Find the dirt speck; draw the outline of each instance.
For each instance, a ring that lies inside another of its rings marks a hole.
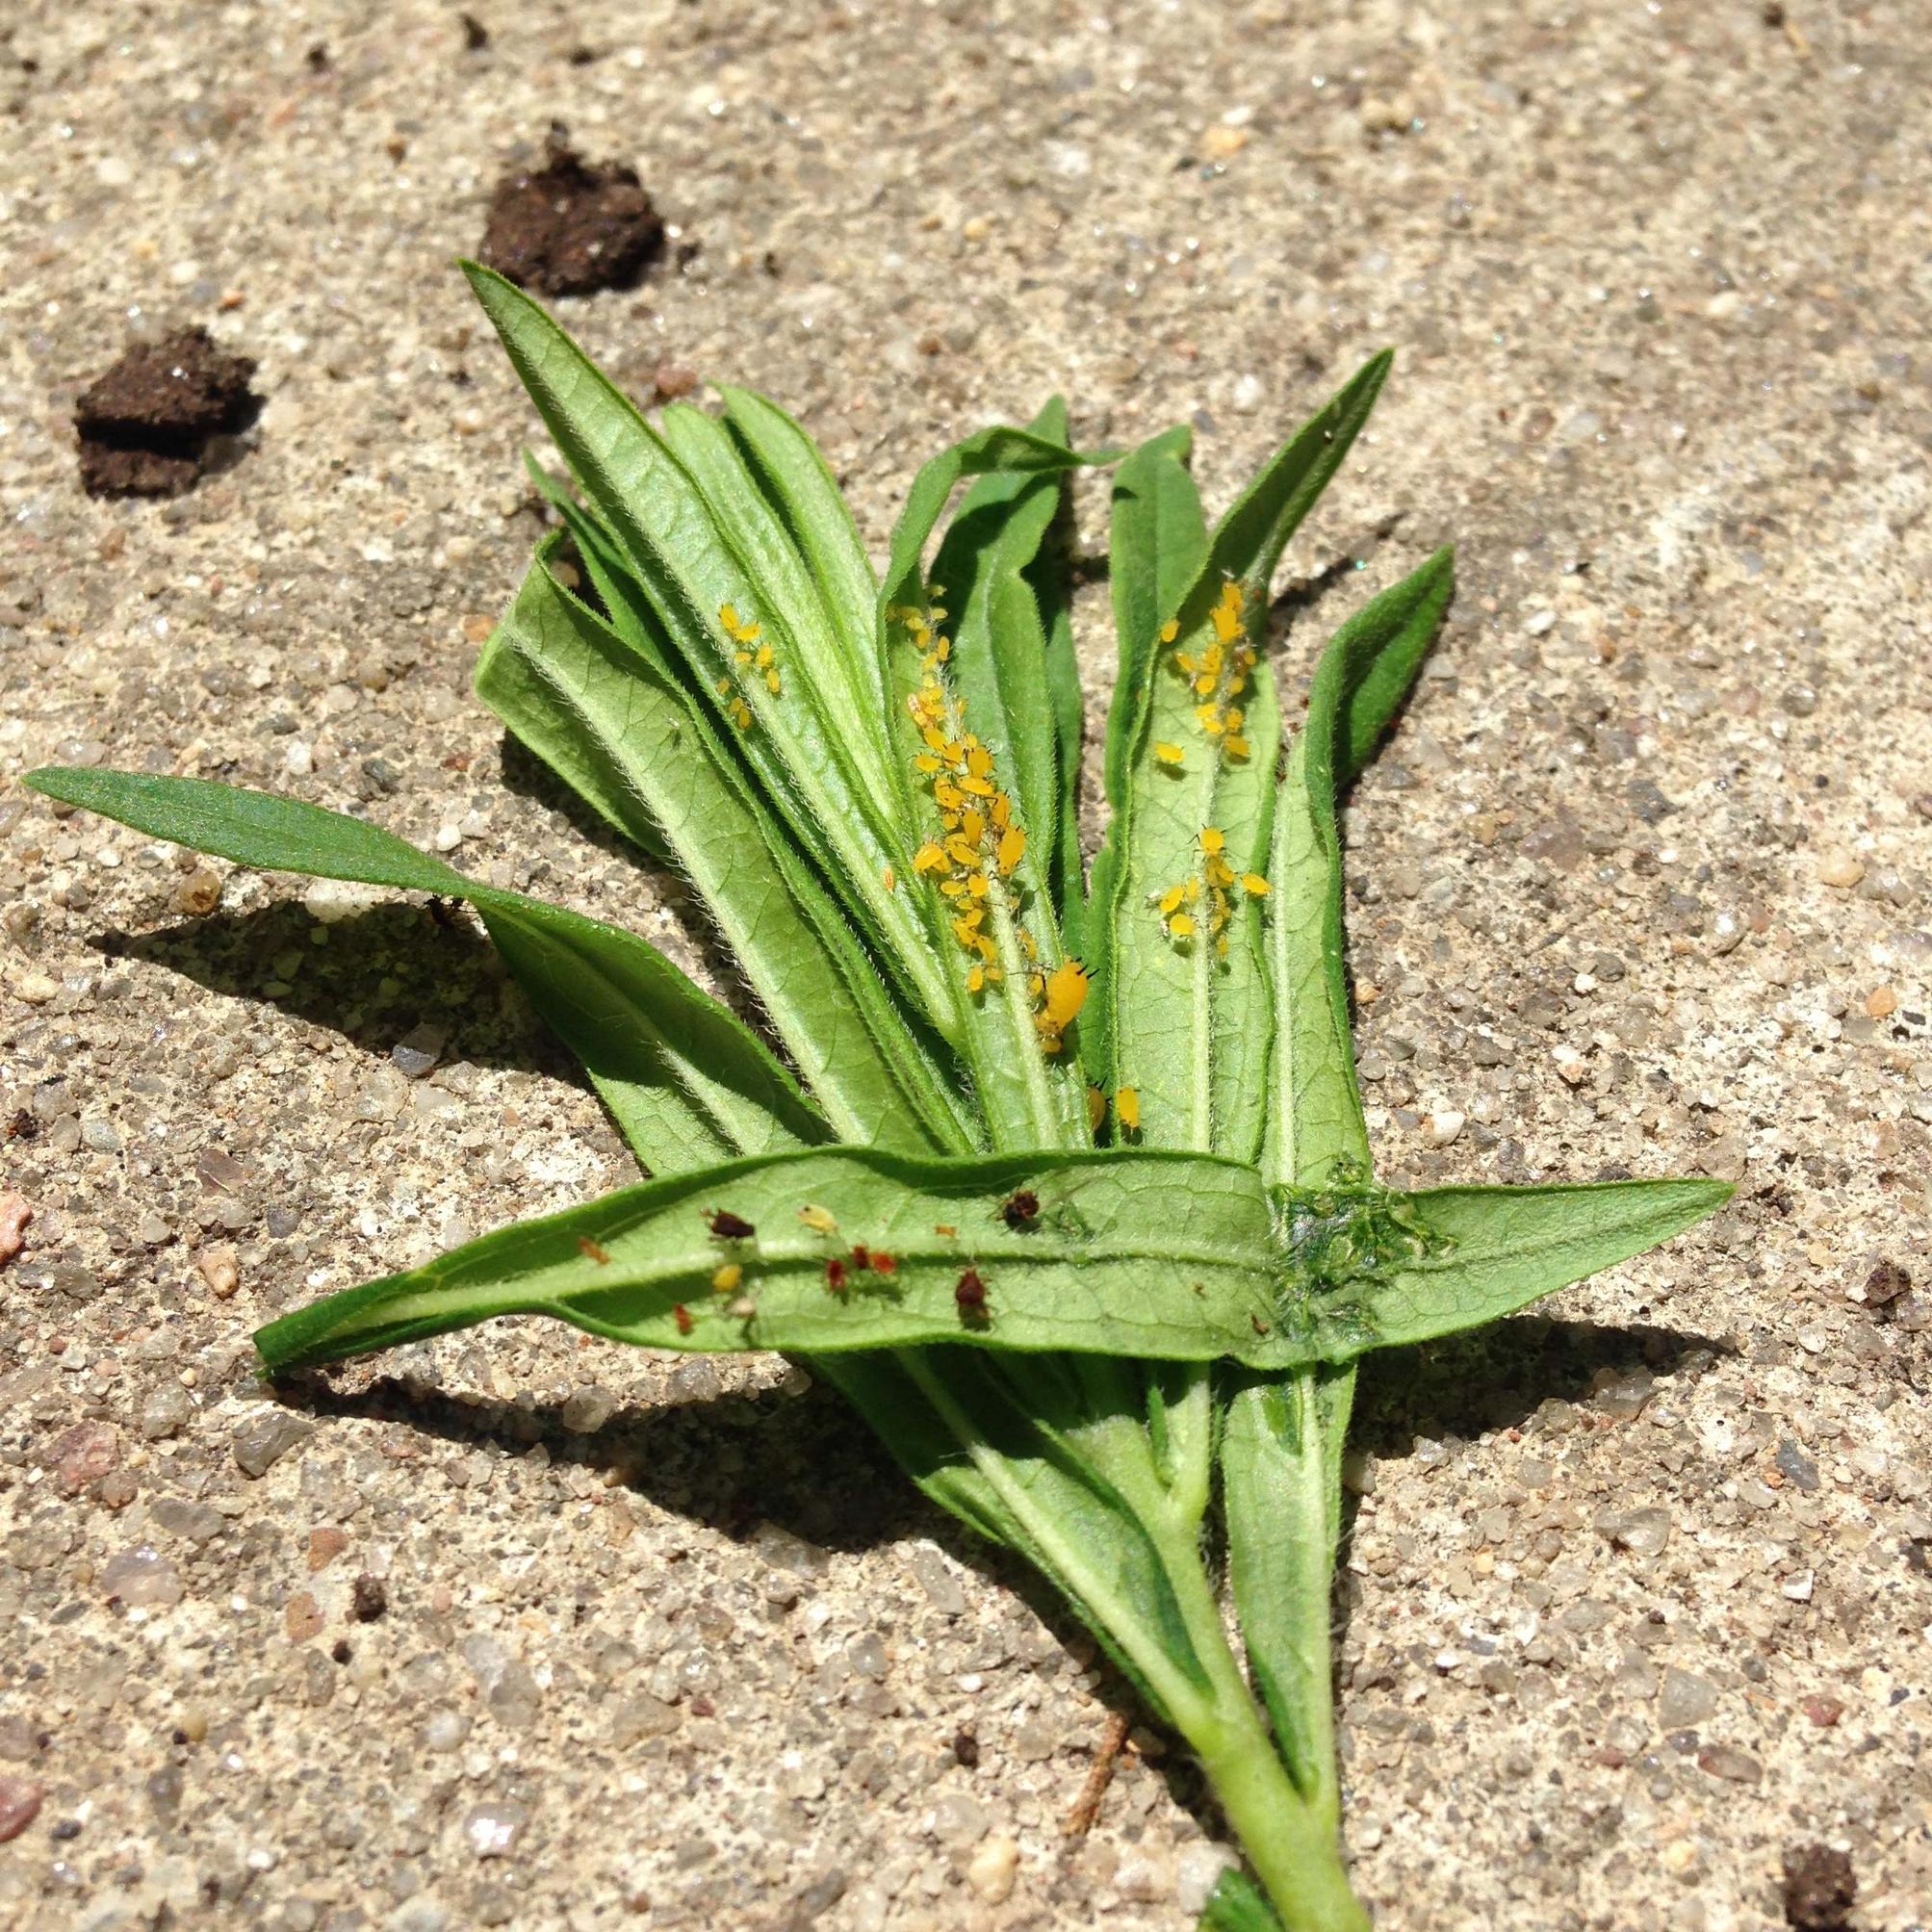
[[[351,1611],[355,1621],[366,1623],[377,1621],[385,1614],[389,1607],[386,1586],[381,1579],[370,1573],[357,1575],[352,1587]]]
[[[1787,1924],[1800,1932],[1848,1932],[1850,1910],[1856,1898],[1857,1886],[1849,1855],[1816,1843],[1788,1848],[1784,1860],[1783,1902]]]
[[[630,287],[662,247],[663,225],[634,168],[618,162],[589,165],[554,134],[542,167],[514,169],[501,180],[494,194],[478,259],[515,283],[554,296]]]
[[[83,488],[93,497],[177,495],[192,487],[206,466],[212,439],[246,428],[259,409],[260,399],[248,389],[256,365],[251,358],[223,352],[201,326],[178,330],[154,343],[137,343],[82,393],[75,405]]]

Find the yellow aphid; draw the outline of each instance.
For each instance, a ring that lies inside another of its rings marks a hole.
[[[737,699],[733,702],[731,709],[734,720],[741,731],[747,731],[752,727],[753,715],[748,705],[741,699]]]
[[[997,867],[1002,877],[1010,877],[1024,856],[1026,840],[1023,829],[1016,825],[1008,825],[999,838],[996,855]]]
[[[1043,975],[1036,971],[1028,975],[1027,985],[1029,998],[1035,1003],[1039,1002],[1043,995],[1044,982]]]
[[[974,946],[977,927],[983,915],[977,910],[953,920],[952,929],[956,940],[963,948],[970,948]]]
[[[943,731],[928,723],[923,729],[922,735],[929,750],[943,757],[947,748],[947,741]]]
[[[1199,844],[1203,853],[1211,856],[1221,853],[1224,847],[1224,835],[1220,829],[1209,826],[1202,829],[1198,836]]]
[[[1171,915],[1179,909],[1186,895],[1184,884],[1176,884],[1159,896],[1158,903],[1159,910],[1164,916]]]
[[[1227,735],[1224,740],[1224,748],[1227,755],[1234,759],[1246,759],[1249,754],[1249,742],[1244,737],[1236,735]]]
[[[1195,657],[1190,654],[1176,653],[1174,661],[1177,667],[1184,673],[1191,677],[1198,670],[1199,666]]]
[[[798,1209],[798,1217],[801,1223],[813,1231],[823,1235],[837,1234],[838,1224],[835,1217],[824,1207],[810,1203]]]
[[[740,649],[734,653],[734,661],[740,668],[750,665],[752,661],[752,654],[746,650]]]
[[[1224,642],[1232,642],[1240,632],[1240,618],[1237,612],[1230,610],[1224,605],[1218,605],[1211,614],[1218,637]]]
[[[717,681],[715,687],[720,696],[730,696],[732,689],[731,680],[722,678]]]
[[[1181,767],[1184,762],[1184,752],[1181,746],[1166,742],[1156,742],[1152,748],[1154,757],[1160,763],[1172,767]]]
[[[1173,915],[1169,923],[1170,934],[1175,939],[1185,939],[1191,937],[1195,930],[1195,922],[1192,916],[1184,912]]]
[[[1251,872],[1242,875],[1240,882],[1245,891],[1250,896],[1259,897],[1267,895],[1271,889],[1269,880],[1262,876]]]
[[[989,780],[967,773],[960,778],[958,782],[963,790],[975,796],[991,799],[993,794],[994,788]]]
[[[1172,643],[1177,638],[1179,627],[1177,619],[1170,619],[1160,630],[1159,635],[1161,643]]]
[[[774,696],[782,694],[782,683],[780,675],[776,669],[765,671],[764,680],[768,691]]]
[[[967,888],[964,880],[957,878],[948,878],[941,881],[940,889],[944,896],[956,900],[966,895]]]
[[[946,865],[946,855],[937,842],[928,841],[920,846],[914,856],[914,866],[915,873],[926,874],[944,870]]]
[[[983,746],[975,744],[968,747],[966,759],[967,768],[975,776],[985,777],[991,774],[992,767],[992,753]]]
[[[741,1284],[743,1274],[742,1267],[734,1261],[719,1265],[712,1276],[711,1285],[714,1292],[721,1295],[734,1293]]]
[[[976,871],[967,876],[966,883],[966,889],[973,898],[987,898],[991,890],[990,883],[984,873]]]
[[[774,660],[774,654],[772,648],[768,645],[761,645],[756,653],[756,662],[760,668],[768,668]]]
[[[929,753],[923,753],[915,756],[914,762],[915,769],[926,775],[936,774],[940,768],[940,761],[937,757]]]
[[[740,621],[734,604],[727,602],[719,607],[718,618],[721,625],[727,631],[735,634]]]
[[[1093,1085],[1088,1085],[1086,1092],[1091,1134],[1097,1134],[1104,1121],[1106,1112],[1106,1099],[1100,1089]]]
[[[1209,884],[1218,889],[1226,889],[1235,883],[1235,875],[1224,858],[1217,856],[1209,862],[1207,869]]]
[[[975,963],[968,970],[966,981],[967,992],[976,994],[982,992],[986,984],[986,975],[984,966]]]
[[[947,854],[956,864],[964,868],[973,868],[977,862],[977,847],[961,834],[955,834],[946,840],[945,847]]]
[[[885,889],[889,893],[894,891],[896,888],[896,875],[894,867],[889,863],[883,867],[882,877]]]
[[[1088,992],[1090,976],[1084,966],[1076,960],[1069,959],[1057,967],[1045,982],[1043,1018],[1055,1031],[1062,1030],[1072,1022],[1083,1007]]]
[[[1118,1089],[1115,1095],[1115,1110],[1117,1119],[1121,1128],[1128,1132],[1138,1132],[1141,1124],[1140,1112],[1140,1098],[1137,1089],[1128,1086]]]
[[[986,826],[986,816],[977,809],[967,808],[962,814],[961,834],[968,842],[977,845],[984,837]]]
[[[996,791],[989,809],[991,820],[995,829],[1004,832],[1011,821],[1011,801],[1005,793]]]

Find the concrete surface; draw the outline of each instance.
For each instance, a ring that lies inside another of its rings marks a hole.
[[[1866,1932],[1903,1932],[1932,1910],[1928,1254],[1928,472],[1927,14],[1914,4],[1588,4],[1539,15],[1508,6],[475,6],[492,41],[467,53],[453,7],[22,5],[0,27],[0,1029],[5,1182],[35,1213],[0,1288],[0,1825],[39,1811],[0,1852],[0,1919],[16,1926],[468,1927],[1182,1928],[1217,1860],[1186,1773],[1131,1753],[1084,1845],[1060,1839],[1112,1694],[1076,1632],[911,1496],[829,1397],[775,1363],[679,1365],[505,1324],[384,1364],[293,1421],[254,1395],[246,1336],[270,1310],[628,1177],[615,1137],[469,933],[242,874],[197,925],[190,859],[20,794],[11,779],[48,759],[226,776],[345,806],[516,884],[637,925],[693,963],[668,887],[579,832],[466,692],[473,655],[539,528],[515,466],[531,420],[447,262],[477,240],[489,183],[560,116],[592,158],[631,157],[695,255],[566,318],[635,390],[694,369],[769,389],[823,439],[876,545],[916,463],[951,435],[1066,389],[1090,440],[1194,417],[1212,502],[1373,347],[1403,351],[1382,413],[1293,562],[1356,557],[1288,640],[1291,664],[1369,589],[1453,535],[1465,588],[1423,694],[1349,815],[1365,1068],[1384,1169],[1404,1179],[1717,1172],[1743,1188],[1711,1226],[1477,1345],[1382,1364],[1367,1383],[1342,1663],[1352,1855],[1385,1929],[1775,1927],[1784,1849],[1826,1841],[1853,1856]],[[69,408],[129,331],[200,320],[262,363],[254,446],[177,503],[96,503],[77,492]],[[1863,1298],[1881,1259],[1916,1277],[1885,1320]]]

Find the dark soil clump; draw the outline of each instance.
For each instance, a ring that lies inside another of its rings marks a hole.
[[[1784,1857],[1783,1901],[1787,1924],[1800,1932],[1848,1932],[1857,1888],[1851,1861],[1846,1854],[1818,1843],[1789,1848]]]
[[[260,400],[247,387],[257,367],[251,358],[224,353],[199,326],[173,332],[155,344],[136,343],[77,399],[74,420],[80,439],[81,480],[88,494],[98,497],[177,495],[192,487],[205,468],[212,439],[244,430],[259,412]]]
[[[551,296],[568,296],[631,287],[663,245],[663,224],[633,168],[616,162],[591,167],[554,135],[543,167],[511,170],[496,188],[478,259],[512,282]]]

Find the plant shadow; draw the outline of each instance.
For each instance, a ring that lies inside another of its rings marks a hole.
[[[329,1029],[374,1056],[384,1057],[416,1027],[428,1024],[445,1034],[440,1059],[544,1074],[588,1087],[580,1066],[520,1000],[506,1005],[497,994],[505,975],[494,949],[466,910],[439,900],[431,904],[383,903],[322,927],[299,901],[288,900],[247,913],[219,914],[143,934],[107,933],[94,938],[97,951],[162,966],[219,994],[268,1004],[306,1023]]]
[[[402,1425],[455,1445],[521,1455],[541,1444],[551,1456],[605,1472],[633,1495],[783,1562],[820,1559],[811,1552],[859,1553],[920,1536],[1023,1601],[1062,1646],[1084,1658],[1095,1651],[1086,1627],[1042,1577],[1014,1553],[987,1543],[920,1496],[855,1410],[823,1381],[797,1396],[770,1387],[748,1392],[710,1390],[690,1401],[624,1405],[587,1432],[566,1428],[563,1404],[454,1393],[416,1378],[388,1376],[340,1382],[308,1371],[277,1383],[281,1400],[317,1416],[354,1416]],[[1445,1442],[1529,1425],[1546,1403],[1583,1404],[1607,1378],[1622,1380],[1639,1369],[1698,1374],[1727,1344],[1699,1334],[1646,1325],[1620,1327],[1523,1316],[1478,1332],[1372,1356],[1362,1371],[1351,1446],[1380,1459],[1404,1460],[1419,1437]],[[1204,1781],[1185,1752],[1172,1751],[1154,1765],[1174,1802],[1198,1816],[1213,1807]],[[1134,1723],[1147,1716],[1130,1684],[1110,1668],[1097,1693],[1109,1713]],[[1347,1611],[1337,1603],[1337,1637],[1345,1632]],[[1069,1781],[1066,1809],[1071,1811],[1080,1792]],[[1352,1497],[1344,1531],[1345,1547],[1354,1519]]]

